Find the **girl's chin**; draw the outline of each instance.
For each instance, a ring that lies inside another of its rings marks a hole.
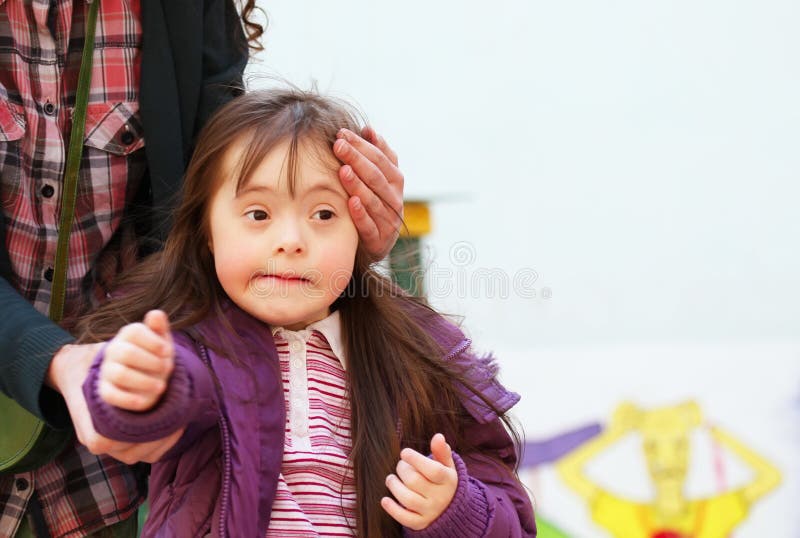
[[[262,321],[272,327],[282,327],[287,330],[296,331],[305,329],[308,325],[326,318],[330,313],[329,309],[326,311],[301,317],[295,316],[277,316],[271,313],[273,315],[255,315]],[[264,314],[262,312],[258,314]]]

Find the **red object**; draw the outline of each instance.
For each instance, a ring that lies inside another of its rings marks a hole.
[[[651,538],[690,538],[690,537],[679,532],[674,531],[670,530],[659,530],[652,534]]]

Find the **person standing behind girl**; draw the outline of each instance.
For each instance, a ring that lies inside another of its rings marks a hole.
[[[291,89],[258,91],[235,99],[218,111],[203,130],[186,175],[183,198],[164,250],[147,259],[118,283],[122,293],[81,321],[82,342],[111,340],[96,357],[83,387],[95,427],[101,435],[122,441],[158,439],[185,428],[182,438],[151,468],[150,511],[143,536],[285,536],[352,535],[368,537],[416,536],[503,537],[536,536],[531,500],[515,475],[517,452],[504,415],[520,398],[499,385],[493,359],[474,355],[464,334],[420,299],[407,296],[371,265],[347,209],[348,195],[337,178],[339,164],[331,148],[360,130],[357,117],[347,105],[312,93]]]

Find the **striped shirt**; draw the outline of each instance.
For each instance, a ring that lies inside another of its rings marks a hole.
[[[47,314],[56,248],[62,183],[84,38],[87,3],[81,0],[0,0],[0,200],[6,233],[5,240],[13,272],[12,284],[38,311]],[[138,112],[139,65],[141,43],[140,0],[102,0],[98,15],[92,76],[75,217],[71,233],[65,318],[92,304],[104,291],[111,278],[134,258],[121,252],[132,253],[132,229],[120,225],[127,203],[140,183],[145,168],[144,143]],[[13,536],[35,490],[52,537],[81,536],[131,515],[142,500],[131,469],[108,457],[95,457],[81,447],[76,451],[68,450],[52,463],[32,473],[0,477],[0,536]]]
[[[345,374],[345,360],[341,344],[341,327],[338,311],[328,317],[308,326],[305,330],[291,331],[281,328],[273,328],[280,364],[287,413],[283,460],[267,536],[273,538],[332,536],[355,536],[356,494],[350,458],[351,447],[350,415]]]

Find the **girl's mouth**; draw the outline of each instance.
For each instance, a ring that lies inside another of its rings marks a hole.
[[[284,273],[282,274],[260,274],[256,275],[257,279],[264,281],[268,281],[291,284],[298,284],[310,282],[310,280],[306,278],[297,275],[293,273]]]

